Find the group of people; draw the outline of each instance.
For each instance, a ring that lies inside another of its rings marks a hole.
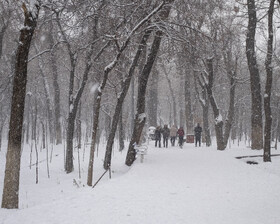
[[[178,130],[174,124],[170,129],[169,129],[167,125],[164,125],[164,127],[158,126],[157,127],[155,130],[155,147],[161,147],[161,135],[163,138],[163,147],[168,147],[168,139],[170,138],[171,145],[174,146],[175,146],[175,142],[177,135],[179,139],[178,144],[182,149],[184,138],[185,133],[183,127],[180,127]],[[200,147],[201,145],[201,138],[202,128],[199,123],[198,123],[196,127],[194,128],[195,140],[195,145],[196,147],[198,143]]]

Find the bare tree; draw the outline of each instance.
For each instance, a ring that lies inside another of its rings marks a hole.
[[[134,33],[139,30],[142,26],[150,20],[152,16],[153,16],[164,6],[165,2],[164,0],[161,4],[160,4],[151,12],[143,19],[138,23],[135,26],[130,32],[119,49],[114,59],[110,64],[105,67],[102,82],[99,87],[95,99],[95,104],[94,108],[95,108],[94,114],[92,134],[92,138],[90,156],[89,160],[88,185],[91,185],[90,181],[92,177],[92,171],[93,167],[94,155],[96,139],[96,135],[98,126],[99,118],[99,113],[101,104],[101,100],[103,92],[104,89],[107,82],[109,73],[112,71],[117,64],[122,54],[129,44]],[[104,168],[108,170],[110,163],[104,165]],[[106,161],[109,162],[111,161]]]
[[[164,34],[163,30],[157,30],[154,35],[154,39],[144,67],[139,77],[138,91],[137,106],[137,111],[134,122],[134,128],[131,140],[130,141],[125,163],[126,165],[131,166],[135,160],[136,156],[136,151],[134,147],[140,143],[140,139],[144,125],[146,120],[145,109],[145,98],[147,85],[149,77],[151,71],[157,56],[160,46],[161,41]],[[172,4],[174,0],[171,0],[164,2],[166,4],[162,11],[160,12],[159,17],[161,21],[165,21],[168,19]]]
[[[230,72],[230,100],[229,105],[228,114],[225,125],[225,130],[223,130],[224,123],[223,120],[221,113],[213,93],[214,76],[213,63],[213,58],[208,58],[206,63],[207,65],[207,78],[203,73],[202,76],[203,84],[206,88],[209,100],[212,107],[215,121],[215,128],[217,144],[217,149],[219,150],[223,150],[226,148],[231,128],[234,115],[234,110],[235,90],[235,77],[236,72],[232,72],[232,66],[231,68],[229,72]]]
[[[257,21],[256,12],[255,0],[247,0],[248,12],[249,17],[248,20],[248,28],[246,40],[246,51],[247,61],[249,69],[250,74],[251,94],[252,103],[251,114],[251,125],[252,129],[251,134],[251,138],[252,142],[251,147],[253,149],[263,149],[263,136],[262,113],[262,104],[261,89],[261,85],[259,71],[256,58],[255,47],[255,37]]]
[[[268,12],[268,35],[267,52],[265,64],[266,71],[267,75],[265,88],[264,103],[265,119],[264,140],[264,150],[263,161],[266,162],[270,162],[271,160],[271,128],[272,124],[271,101],[271,93],[273,77],[272,75],[273,71],[272,65],[273,43],[273,22],[274,6],[275,0],[270,0],[270,4]]]
[[[10,208],[8,209],[18,208],[20,166],[20,164],[22,141],[22,132],[23,122],[24,106],[27,78],[27,66],[29,50],[34,32],[36,27],[40,6],[37,0],[35,5],[34,3],[34,8],[28,9],[24,3],[23,3],[22,7],[24,11],[25,20],[24,21],[24,26],[21,30],[19,40],[20,43],[17,50],[16,59],[15,72],[13,86],[13,91],[9,132],[8,147],[6,159],[6,163],[4,185],[2,199],[2,208]]]
[[[107,142],[106,151],[104,161],[104,168],[107,169],[111,164],[112,148],[114,140],[115,134],[121,111],[124,100],[129,88],[130,84],[131,78],[133,75],[138,62],[144,47],[146,46],[147,42],[148,39],[152,31],[151,29],[147,29],[140,42],[132,63],[130,67],[128,75],[125,80],[124,82],[122,91],[118,98],[118,101],[115,110],[111,127],[111,131]]]

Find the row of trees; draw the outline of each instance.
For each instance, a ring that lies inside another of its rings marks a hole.
[[[277,51],[273,42],[277,28],[274,21],[274,8],[279,6],[272,0],[268,2],[249,0],[234,3],[222,0],[192,0],[187,2],[179,0],[165,0],[67,1],[36,1],[1,2],[0,53],[1,60],[0,141],[5,138],[9,127],[8,144],[2,207],[7,208],[18,208],[18,197],[21,150],[23,143],[40,144],[43,149],[49,144],[66,144],[65,168],[66,174],[73,171],[73,150],[81,147],[82,142],[91,143],[87,185],[92,186],[94,157],[100,140],[104,135],[106,142],[106,151],[103,165],[105,169],[110,169],[113,145],[119,142],[119,150],[124,150],[124,138],[130,141],[125,163],[129,166],[133,164],[136,154],[134,146],[143,142],[146,127],[166,123],[185,126],[188,134],[192,134],[194,124],[198,122],[203,123],[206,145],[211,146],[211,136],[216,136],[217,150],[224,150],[230,138],[237,141],[250,140],[252,149],[264,149],[264,161],[270,161],[271,140],[280,138],[280,115],[278,76],[273,76],[273,67],[278,64]],[[265,120],[265,128],[261,125]]]

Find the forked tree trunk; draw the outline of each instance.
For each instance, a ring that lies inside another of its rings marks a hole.
[[[224,150],[225,148],[224,140],[223,135],[223,122],[221,114],[213,94],[212,88],[213,88],[214,77],[213,70],[213,58],[209,58],[208,60],[207,58],[207,69],[209,76],[208,84],[206,84],[206,87],[208,95],[209,100],[212,107],[214,116],[215,124],[215,128],[217,145],[217,149],[220,150]]]
[[[109,65],[105,67],[102,82],[99,87],[95,98],[94,109],[93,120],[92,135],[92,139],[90,153],[88,171],[88,176],[87,183],[90,187],[92,185],[93,165],[96,140],[96,136],[98,128],[99,118],[99,110],[100,112],[102,94],[107,82],[109,73],[112,71],[118,62],[122,54],[127,47],[134,33],[147,22],[149,21],[151,17],[155,14],[163,7],[164,3],[161,3],[161,4],[142,20],[138,23],[130,33],[119,49],[119,50],[114,59]],[[108,167],[109,163],[103,167]]]
[[[134,122],[134,128],[131,140],[130,141],[125,163],[126,165],[131,166],[136,158],[136,151],[134,147],[135,145],[139,144],[143,128],[145,124],[146,119],[145,110],[145,98],[148,79],[159,50],[161,41],[163,34],[162,30],[158,30],[155,34],[153,42],[146,62],[142,71],[139,78],[138,90],[137,107],[137,111]],[[167,3],[159,14],[159,18],[163,21],[166,21],[168,18],[173,0],[165,2]]]
[[[250,75],[251,93],[252,106],[251,113],[251,138],[252,142],[251,147],[253,149],[263,149],[263,136],[262,113],[262,103],[261,90],[260,77],[256,58],[255,49],[255,37],[257,20],[256,13],[255,0],[247,0],[248,12],[249,17],[248,24],[248,28],[246,40],[246,53],[249,70]]]
[[[131,66],[129,70],[128,76],[126,78],[124,82],[122,91],[118,99],[114,114],[112,123],[111,130],[107,143],[105,156],[104,163],[104,168],[107,169],[110,167],[111,163],[112,152],[112,148],[114,141],[116,131],[119,118],[122,108],[123,103],[129,88],[130,84],[131,78],[133,75],[138,62],[144,47],[146,46],[147,42],[152,30],[148,29],[145,33],[142,38],[140,42],[136,53]]]
[[[161,31],[157,31],[155,35],[153,43],[146,63],[139,77],[138,90],[137,107],[137,111],[136,116],[134,122],[134,128],[131,140],[129,146],[126,158],[126,165],[131,166],[134,161],[136,157],[136,152],[134,146],[139,144],[143,128],[145,124],[146,119],[145,110],[145,98],[148,79],[151,71],[158,52],[160,45],[161,39],[163,34]]]
[[[220,150],[224,150],[227,146],[228,139],[230,134],[232,124],[234,115],[234,110],[235,88],[235,71],[233,75],[231,71],[231,69],[228,75],[230,76],[230,85],[231,83],[230,92],[230,97],[229,108],[227,117],[225,125],[225,130],[223,130],[224,123],[218,106],[216,102],[214,97],[212,88],[213,88],[214,77],[213,70],[213,58],[208,58],[207,61],[208,78],[208,82],[207,84],[205,83],[210,103],[212,107],[215,121],[215,128],[217,145],[217,149]],[[228,60],[230,60],[231,61],[229,57]]]
[[[267,50],[267,54],[265,63],[266,71],[267,75],[265,88],[264,103],[265,119],[264,140],[264,150],[263,161],[266,162],[271,162],[271,135],[272,117],[270,101],[271,101],[271,93],[273,77],[272,65],[273,43],[273,24],[274,4],[275,0],[270,0],[270,5],[268,13],[268,37]]]
[[[15,72],[13,84],[13,93],[11,107],[11,113],[9,129],[8,147],[7,151],[4,184],[2,199],[2,208],[6,208],[11,209],[18,208],[19,188],[20,166],[21,153],[22,141],[22,132],[24,113],[24,105],[26,92],[27,74],[27,69],[29,49],[31,44],[33,34],[37,24],[37,20],[40,6],[36,5],[36,12],[30,12],[23,3],[24,17],[25,15],[24,26],[20,32],[19,45],[17,51],[16,59]]]

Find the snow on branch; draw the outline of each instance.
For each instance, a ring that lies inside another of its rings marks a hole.
[[[223,119],[221,114],[219,112],[219,114],[215,119],[215,123],[216,125],[224,121],[223,120]]]
[[[29,0],[25,1],[22,5],[22,7],[24,11],[24,13],[30,13],[32,16],[32,18],[37,18],[39,12],[40,4],[41,4],[39,0]]]
[[[107,73],[112,70],[118,61],[119,58],[122,53],[127,46],[130,41],[131,38],[134,33],[143,25],[154,15],[166,4],[166,1],[164,1],[150,13],[135,26],[128,35],[126,39],[121,46],[118,53],[113,61],[105,67],[104,72],[105,73]]]

